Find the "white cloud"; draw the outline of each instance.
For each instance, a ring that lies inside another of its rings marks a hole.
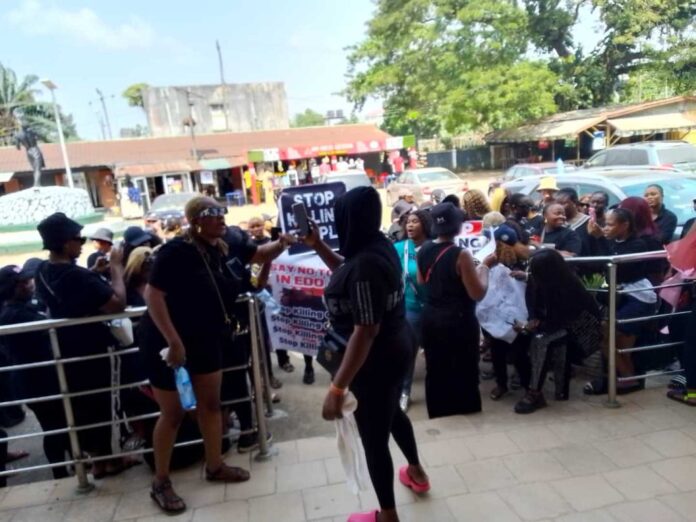
[[[145,21],[135,16],[130,17],[128,21],[120,24],[110,25],[99,16],[96,12],[89,8],[80,8],[73,10],[64,9],[59,7],[43,5],[40,0],[23,0],[18,7],[9,11],[6,16],[8,22],[29,35],[55,36],[71,38],[82,43],[109,50],[141,49],[152,47],[157,40],[155,32],[151,25]]]

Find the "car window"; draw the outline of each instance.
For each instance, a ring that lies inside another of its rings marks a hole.
[[[404,173],[399,179],[399,183],[410,184],[414,183],[414,175],[411,173]]]
[[[586,162],[586,166],[591,167],[604,166],[606,161],[607,155],[606,150],[597,154],[591,158]]]
[[[435,171],[419,173],[418,177],[421,183],[427,183],[441,181],[459,181],[459,178],[453,173],[444,169]]]
[[[664,201],[665,207],[676,214],[680,225],[685,223],[687,219],[693,217],[693,199],[696,194],[696,179],[692,178],[684,178],[680,179],[666,179],[656,181],[664,190],[665,196]],[[646,181],[622,187],[627,196],[632,196],[643,197],[646,187],[654,183],[654,181]]]
[[[677,165],[675,164],[696,162],[696,147],[686,144],[683,146],[659,150],[657,150],[657,154],[660,164],[664,165],[669,164]]]
[[[607,158],[605,164],[607,166],[612,166],[629,165],[630,157],[632,151],[625,149],[615,149],[607,151]]]
[[[581,196],[591,194],[599,191],[606,192],[609,196],[609,206],[617,205],[620,201],[620,197],[616,194],[612,192],[602,185],[586,184],[579,183],[577,186],[578,195]]]
[[[628,165],[646,165],[650,164],[647,150],[638,149],[634,149],[630,151],[628,159]]]

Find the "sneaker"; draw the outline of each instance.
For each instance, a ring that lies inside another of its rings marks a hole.
[[[278,389],[282,388],[283,384],[282,383],[279,379],[274,376],[270,376],[270,387],[274,389]]]
[[[410,406],[411,401],[409,395],[405,393],[401,395],[399,402],[399,406],[401,410],[405,413],[407,412]]]
[[[241,454],[250,452],[255,450],[259,448],[259,444],[258,433],[249,434],[241,435],[238,440],[237,445],[237,451]],[[267,435],[267,442],[271,442],[273,438],[270,432]]]
[[[314,384],[315,380],[315,374],[313,369],[306,369],[304,373],[303,379],[303,383],[307,385],[311,385]]]

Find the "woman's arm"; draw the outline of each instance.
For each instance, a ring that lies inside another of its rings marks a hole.
[[[157,288],[148,284],[145,290],[145,298],[150,316],[169,346],[169,352],[167,357],[167,361],[170,366],[177,367],[182,366],[185,361],[185,349],[177,331],[171,319],[165,298],[166,294]]]
[[[489,270],[491,266],[495,265],[497,259],[494,253],[487,257],[482,264],[476,267],[472,256],[469,251],[463,249],[460,253],[457,262],[457,272],[470,297],[476,301],[482,300],[485,296],[487,290]]]
[[[126,294],[126,290],[124,280],[124,270],[122,261],[123,257],[123,250],[117,247],[112,249],[110,265],[112,296],[104,305],[100,307],[100,311],[106,314],[112,314],[121,312],[125,310],[127,301]]]
[[[259,246],[251,260],[252,263],[263,264],[272,261],[281,255],[288,246],[296,242],[295,237],[284,233],[278,240]]]
[[[342,409],[345,392],[366,360],[373,343],[380,330],[380,324],[373,325],[356,325],[348,341],[345,353],[341,365],[333,379],[322,408],[322,417],[326,420],[332,420],[342,417]]]
[[[271,268],[271,261],[263,264],[259,273],[257,277],[256,284],[256,289],[262,289],[266,287],[268,280]]]

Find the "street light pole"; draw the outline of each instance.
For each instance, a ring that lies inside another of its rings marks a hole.
[[[74,188],[74,185],[72,173],[70,166],[61,122],[58,107],[56,100],[55,91],[57,87],[51,80],[45,79],[40,82],[51,92],[54,115],[58,132],[60,145],[68,182],[69,188]]]

